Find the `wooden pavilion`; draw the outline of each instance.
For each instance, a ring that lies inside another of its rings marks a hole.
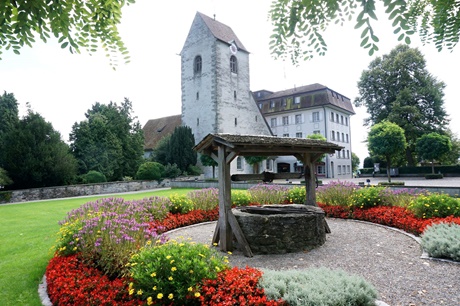
[[[252,257],[253,255],[244,235],[235,217],[231,211],[231,184],[230,163],[238,156],[294,156],[303,163],[306,194],[305,204],[308,205],[316,206],[315,179],[315,162],[321,158],[323,154],[332,154],[344,148],[336,144],[320,140],[253,135],[215,134],[209,134],[193,148],[199,153],[209,155],[218,163],[219,199],[219,219],[214,232],[213,243],[220,243],[220,249],[225,252],[233,251],[233,235],[235,236],[245,256]],[[275,173],[272,178],[278,178]]]

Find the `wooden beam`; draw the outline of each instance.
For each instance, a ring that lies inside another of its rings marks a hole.
[[[287,173],[289,172],[274,173],[265,171],[259,174],[235,174],[231,176],[231,180],[234,181],[239,181],[258,180],[262,180],[265,182],[270,182],[274,180],[275,179],[298,179],[302,177],[302,173]]]
[[[233,234],[234,233],[237,240],[242,249],[243,253],[246,257],[253,257],[253,254],[248,242],[247,241],[235,217],[231,211],[228,212],[228,217],[229,223],[232,229]]]
[[[230,164],[226,162],[227,156],[225,146],[221,145],[218,148],[218,163],[219,171],[218,175],[219,183],[219,218],[218,222],[219,226],[219,233],[220,249],[225,252],[232,251],[233,249],[232,240],[233,238],[231,228],[228,222],[228,213],[231,207],[231,193],[230,170]]]

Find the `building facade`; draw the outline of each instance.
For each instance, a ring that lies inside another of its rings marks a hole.
[[[305,138],[313,134],[320,134],[328,141],[344,147],[344,149],[333,154],[327,155],[316,165],[316,172],[318,177],[337,178],[350,178],[352,174],[351,151],[351,138],[350,119],[354,112],[350,99],[320,84],[314,84],[277,92],[263,90],[254,92],[256,103],[270,126],[273,135],[280,137],[286,137]],[[280,157],[275,159],[272,166],[276,172],[297,172],[302,170],[302,164],[294,157]]]

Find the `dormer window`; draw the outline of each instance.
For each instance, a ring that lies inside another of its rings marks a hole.
[[[202,68],[202,60],[201,55],[200,57],[199,55],[195,57],[194,62],[194,74],[201,74]]]
[[[230,58],[230,68],[232,73],[238,73],[238,69],[237,60],[236,56],[232,55]]]

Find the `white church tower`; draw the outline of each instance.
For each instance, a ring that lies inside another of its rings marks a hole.
[[[182,101],[182,124],[191,127],[197,144],[209,133],[217,133],[271,135],[271,131],[257,106],[250,90],[249,53],[231,28],[203,14],[198,12],[195,17],[181,53],[181,79]],[[231,169],[232,173],[251,173],[250,165],[245,165],[244,161],[240,158],[232,164]]]

